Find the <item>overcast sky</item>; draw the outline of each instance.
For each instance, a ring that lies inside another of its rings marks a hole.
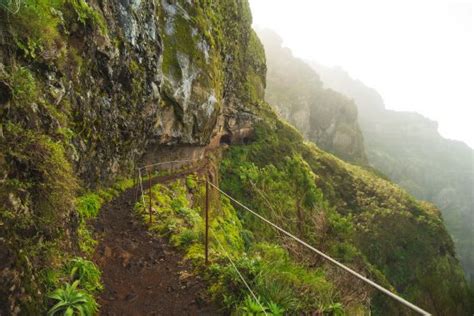
[[[349,72],[352,77],[360,80],[379,91],[384,99],[387,109],[416,111],[431,119],[438,121],[441,134],[448,138],[461,140],[474,148],[474,29],[473,11],[474,1],[468,0],[290,0],[250,0],[255,26],[272,28],[283,38],[285,46],[289,47],[297,57],[314,60],[328,66],[340,66]]]

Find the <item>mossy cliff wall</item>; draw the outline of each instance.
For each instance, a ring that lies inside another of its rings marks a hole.
[[[257,106],[264,93],[265,61],[263,50],[251,27],[251,16],[247,2],[235,0],[218,1],[62,0],[24,0],[18,10],[11,1],[0,3],[0,273],[0,311],[16,313],[37,311],[47,289],[44,285],[45,271],[58,260],[58,254],[75,248],[73,238],[77,223],[74,198],[82,188],[95,187],[111,182],[119,175],[128,175],[145,153],[171,145],[204,146],[219,134],[231,134],[249,126],[254,118],[250,111]]]

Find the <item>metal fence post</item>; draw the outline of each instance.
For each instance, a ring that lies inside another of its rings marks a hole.
[[[208,245],[209,223],[209,179],[207,175],[206,178],[206,198],[205,217],[205,261],[206,265],[209,264],[208,255]]]
[[[148,180],[149,188],[149,223],[151,226],[152,222],[152,193],[151,178],[151,174],[148,168],[147,169]]]
[[[135,202],[138,201],[138,196],[140,188],[139,187],[139,170],[138,167],[135,173],[134,181],[135,193]]]

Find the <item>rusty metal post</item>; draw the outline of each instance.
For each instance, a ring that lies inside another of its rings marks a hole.
[[[138,201],[139,189],[140,191],[139,182],[139,170],[138,167],[135,173],[134,181],[135,193],[135,200],[134,202]]]
[[[209,223],[209,179],[206,175],[206,199],[205,218],[205,261],[206,265],[209,264],[208,255],[208,245]]]
[[[147,169],[148,180],[149,190],[149,223],[151,226],[152,222],[152,193],[151,178],[151,174],[148,168]]]

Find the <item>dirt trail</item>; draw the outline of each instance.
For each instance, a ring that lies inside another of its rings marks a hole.
[[[191,268],[188,263],[183,263],[181,254],[169,246],[166,240],[156,238],[149,235],[146,228],[133,214],[133,206],[135,202],[135,189],[129,189],[120,196],[104,206],[95,225],[96,231],[103,236],[93,259],[101,268],[103,272],[103,280],[105,288],[99,299],[101,307],[101,315],[216,315],[222,314],[216,306],[205,301],[205,283],[198,277],[190,275]],[[175,175],[153,179],[152,183],[167,182],[181,176]],[[146,189],[149,183],[144,183]]]

